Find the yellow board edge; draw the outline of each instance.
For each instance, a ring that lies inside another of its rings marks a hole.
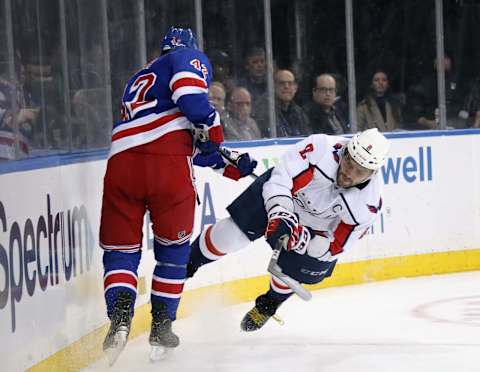
[[[480,269],[480,250],[456,251],[376,259],[338,264],[335,270],[333,276],[316,285],[306,286],[311,290],[317,290],[323,288],[365,283],[406,277],[410,277],[478,270]],[[183,294],[178,313],[179,318],[190,315],[205,298],[214,296],[226,305],[230,305],[250,301],[268,289],[269,281],[269,276],[265,275],[222,283],[187,291]],[[87,367],[96,361],[103,357],[102,342],[108,328],[107,324],[86,335],[42,361],[27,370],[32,372],[69,371],[77,371]],[[135,309],[135,314],[129,339],[134,338],[148,331],[150,326],[150,304],[145,304]]]

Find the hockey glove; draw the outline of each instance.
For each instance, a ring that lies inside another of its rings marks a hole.
[[[290,250],[292,250],[299,254],[303,255],[306,252],[313,235],[310,228],[304,226],[299,224],[298,227],[298,239],[296,243]]]
[[[266,240],[271,247],[276,250],[279,245],[286,250],[290,250],[298,243],[299,237],[298,217],[290,211],[280,206],[276,206],[270,210],[268,214],[268,222],[265,234]]]
[[[258,163],[255,159],[250,158],[250,156],[248,153],[244,153],[239,156],[239,157],[236,163],[236,166],[240,173],[241,178],[249,175],[252,174]]]
[[[224,176],[228,177],[232,179],[237,180],[246,176],[252,174],[258,163],[256,160],[250,158],[249,153],[240,153],[236,151],[228,149],[224,147],[220,147],[220,153],[230,164],[225,167]]]
[[[194,128],[195,146],[203,153],[212,153],[218,151],[220,144],[224,141],[223,130],[219,120],[219,114],[214,110],[207,119],[206,123],[194,123],[195,130]]]

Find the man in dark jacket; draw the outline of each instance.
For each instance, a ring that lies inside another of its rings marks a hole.
[[[298,87],[294,74],[289,70],[278,70],[275,74],[274,78],[275,84],[275,102],[276,124],[276,137],[285,137],[306,136],[312,133],[308,117],[302,108],[296,104],[294,100]],[[271,137],[268,113],[268,101],[266,95],[259,99],[255,113],[255,117],[264,137]]]
[[[346,116],[341,111],[336,109],[335,105],[336,97],[336,82],[333,76],[329,74],[321,74],[316,77],[314,87],[312,91],[312,101],[308,102],[303,108],[309,118],[312,127],[313,133],[322,133],[332,135],[337,135],[347,133],[349,132]]]

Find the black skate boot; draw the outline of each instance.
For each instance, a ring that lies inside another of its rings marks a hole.
[[[258,330],[265,325],[266,322],[273,316],[276,320],[275,313],[282,302],[271,297],[268,293],[257,297],[255,302],[255,306],[245,315],[241,322],[241,329],[244,331],[249,332]],[[277,320],[281,323],[281,320]]]
[[[128,292],[119,292],[111,317],[111,324],[109,330],[103,343],[103,350],[107,356],[110,366],[112,366],[118,358],[126,344],[130,330],[133,311],[134,300],[132,294]]]
[[[150,358],[152,362],[162,359],[166,356],[167,350],[179,346],[179,338],[172,330],[172,321],[168,316],[166,303],[160,302],[154,302],[152,305],[152,312],[151,310],[152,317],[151,332],[149,338],[149,342],[152,347]]]
[[[191,260],[187,265],[187,271],[186,278],[188,279],[193,277],[200,266],[195,266]]]
[[[187,267],[187,271],[186,278],[192,278],[200,267],[209,263],[213,261],[204,256],[200,249],[199,242],[200,237],[196,237],[198,238],[192,243],[191,248],[190,258]]]

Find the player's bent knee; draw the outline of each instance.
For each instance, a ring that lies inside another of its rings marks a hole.
[[[210,239],[213,245],[219,249],[222,253],[231,253],[242,249],[246,247],[251,242],[248,238],[238,226],[237,226],[230,216],[217,222],[212,228],[210,235]]]

